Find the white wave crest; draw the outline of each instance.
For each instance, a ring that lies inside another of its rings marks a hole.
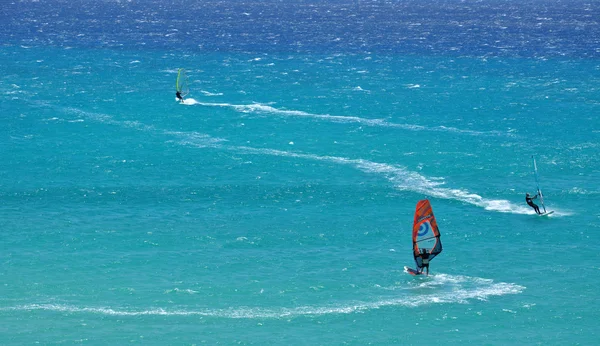
[[[351,301],[333,304],[327,304],[319,306],[281,307],[270,308],[254,307],[235,307],[224,309],[175,309],[171,310],[158,307],[142,309],[114,308],[110,307],[81,307],[64,304],[30,304],[0,308],[0,311],[24,311],[43,310],[75,314],[80,314],[84,313],[117,316],[191,316],[195,315],[219,318],[236,319],[267,319],[336,314],[347,314],[393,306],[412,308],[425,305],[438,304],[467,304],[472,300],[486,301],[489,297],[521,293],[526,287],[511,283],[494,283],[493,280],[463,276],[457,276],[442,274],[437,274],[411,287],[400,287],[401,289],[421,292],[422,293],[411,292],[396,298],[386,298],[374,301]],[[425,288],[426,292],[421,291]]]
[[[224,94],[222,93],[214,93],[207,91],[201,90],[201,93],[205,95],[206,96],[221,96]]]
[[[197,294],[199,292],[191,289],[185,289],[173,288],[175,289],[170,289],[165,291],[165,294],[176,293]]]

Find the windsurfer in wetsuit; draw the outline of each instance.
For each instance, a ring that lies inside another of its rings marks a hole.
[[[421,261],[422,263],[420,267],[419,268],[419,272],[422,273],[423,273],[423,269],[427,268],[426,269],[426,275],[428,275],[429,271],[429,258],[430,254],[428,253],[427,249],[420,249],[419,257],[421,257]]]
[[[183,103],[184,101],[184,100],[180,92],[181,91],[176,91],[176,96],[179,101]]]
[[[529,193],[526,193],[526,200],[527,204],[533,208],[537,214],[541,214],[539,207],[534,202],[533,204],[533,199],[537,199],[537,195],[531,197]]]

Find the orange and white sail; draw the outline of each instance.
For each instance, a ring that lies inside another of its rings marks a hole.
[[[426,200],[420,200],[417,204],[415,213],[412,233],[413,247],[413,254],[418,268],[422,268],[422,262],[420,254],[422,249],[426,249],[429,254],[429,260],[432,260],[436,256],[442,252],[442,246],[439,229],[431,206],[429,200],[425,199]]]

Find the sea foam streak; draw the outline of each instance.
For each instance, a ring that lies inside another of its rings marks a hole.
[[[206,134],[195,132],[160,130],[150,125],[146,125],[136,121],[119,121],[108,115],[83,111],[75,108],[64,108],[65,112],[78,115],[96,121],[157,134],[173,136],[177,137],[180,144],[204,148],[208,147],[256,155],[266,155],[296,158],[340,164],[352,166],[364,172],[382,175],[388,179],[398,190],[407,191],[438,198],[456,200],[474,205],[492,211],[521,214],[534,214],[530,208],[514,204],[507,200],[487,199],[465,190],[440,187],[443,183],[433,181],[415,172],[398,165],[374,162],[361,159],[354,159],[332,156],[323,156],[271,149],[229,145],[225,145],[226,139],[216,138]]]
[[[452,127],[440,126],[432,126],[434,127],[410,124],[402,124],[392,123],[382,119],[371,119],[352,116],[342,116],[323,114],[315,114],[297,110],[284,110],[269,106],[264,104],[256,103],[245,105],[237,105],[226,103],[210,103],[200,102],[190,99],[185,102],[186,105],[199,105],[203,106],[231,108],[241,113],[273,114],[280,116],[289,116],[313,118],[336,123],[358,123],[365,126],[395,128],[414,131],[429,131],[452,132],[478,136],[498,136],[502,135],[507,136],[514,136],[513,134],[496,131],[484,132],[460,129]]]
[[[440,187],[441,183],[435,182],[430,180],[416,172],[408,170],[402,166],[382,163],[378,163],[361,159],[350,159],[341,157],[329,156],[323,156],[269,149],[260,149],[242,146],[227,146],[228,149],[251,154],[266,155],[300,158],[312,160],[330,162],[340,164],[349,165],[367,173],[376,173],[384,176],[398,189],[404,191],[408,191],[439,198],[456,200],[467,203],[493,211],[509,213],[526,214],[534,213],[528,208],[513,204],[507,200],[496,200],[486,199],[478,195],[465,190]],[[185,144],[193,144],[188,142]]]
[[[0,308],[0,311],[21,311],[44,310],[64,313],[79,314],[94,314],[118,316],[201,316],[232,319],[269,319],[336,314],[347,314],[393,306],[411,308],[434,304],[466,304],[473,300],[486,300],[490,297],[521,293],[526,287],[510,283],[494,283],[493,280],[463,276],[457,276],[443,274],[439,274],[429,277],[430,281],[419,283],[414,287],[401,286],[393,289],[412,290],[406,294],[400,293],[401,297],[388,298],[372,301],[349,301],[344,303],[326,304],[319,306],[282,307],[278,308],[244,307],[221,309],[166,309],[158,307],[134,309],[128,308],[96,307],[81,307],[65,304],[29,304]],[[428,288],[427,293],[416,293],[411,291],[418,289]]]

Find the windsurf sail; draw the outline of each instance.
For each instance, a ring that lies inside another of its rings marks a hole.
[[[539,196],[541,205],[542,205],[544,212],[545,213],[546,213],[546,209],[544,203],[543,195],[541,190],[539,186],[539,182],[537,165],[536,163],[535,156],[532,155],[533,164],[535,180],[536,181],[537,195]]]
[[[419,255],[422,249],[428,250],[430,262],[435,257],[442,252],[442,244],[440,238],[440,234],[437,223],[430,204],[429,200],[425,199],[418,202],[416,206],[416,210],[414,216],[414,220],[412,233],[413,247],[413,255],[418,268],[423,268],[422,258]]]
[[[178,73],[176,81],[176,90],[180,93],[182,97],[184,97],[189,94],[189,83],[187,75],[185,69],[179,68]]]

